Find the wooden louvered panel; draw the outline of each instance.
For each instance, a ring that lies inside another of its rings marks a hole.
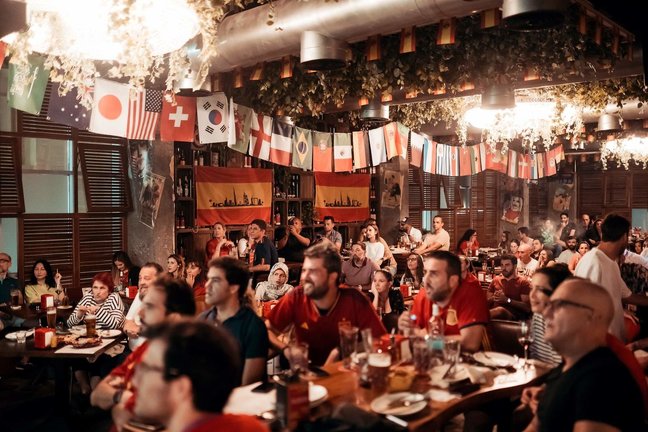
[[[14,138],[4,137],[0,137],[0,214],[6,215],[9,214],[13,215],[24,212],[24,201],[22,183],[22,168],[20,158],[20,150],[18,140]]]
[[[648,173],[644,172],[634,172],[632,175],[632,190],[631,188],[632,195],[631,208],[648,208]]]
[[[79,270],[81,287],[90,287],[92,278],[98,273],[111,270],[111,259],[114,252],[122,249],[125,236],[125,222],[123,217],[119,216],[88,216],[79,219],[79,247],[80,261]]]
[[[26,217],[23,222],[22,261],[25,278],[29,280],[32,267],[36,259],[43,258],[49,261],[54,272],[58,269],[62,276],[62,283],[64,287],[69,288],[73,286],[74,278],[74,225],[72,216],[62,217]]]
[[[123,212],[131,210],[132,206],[128,181],[128,175],[127,158],[125,144],[117,143],[103,143],[103,144],[80,142],[78,146],[80,162],[82,170],[89,212]]]
[[[457,242],[463,235],[466,230],[472,228],[471,223],[471,210],[467,209],[460,209],[455,212],[455,219],[454,236],[451,231],[450,234],[451,239],[450,250],[452,251],[456,250]]]
[[[609,172],[604,176],[605,196],[604,206],[607,208],[629,207],[629,195],[630,181],[631,177],[629,172],[615,171],[617,172]]]
[[[498,200],[498,177],[499,173],[487,171],[484,177],[484,227],[479,234],[480,244],[486,246],[495,247],[499,240],[498,224],[500,214]]]
[[[427,173],[423,173],[423,209],[437,209],[440,207],[439,194],[439,184],[438,176]]]
[[[587,213],[593,215],[601,215],[603,210],[603,172],[599,170],[595,170],[588,167],[582,167],[577,177],[578,195],[578,213]]]
[[[123,138],[113,136],[98,134],[83,130],[76,130],[76,136],[79,142],[98,143],[125,143],[125,139]]]
[[[48,138],[68,140],[72,139],[72,128],[68,126],[58,124],[47,120],[47,115],[52,89],[51,81],[47,86],[41,110],[39,115],[35,116],[18,110],[18,130],[23,136],[38,137],[44,137]]]

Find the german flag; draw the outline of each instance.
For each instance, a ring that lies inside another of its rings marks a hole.
[[[318,220],[322,220],[327,215],[333,216],[336,221],[341,222],[354,222],[363,220],[369,217],[369,198],[370,174],[353,174],[319,173],[315,172],[315,179],[316,188],[315,195],[315,210]]]
[[[414,52],[416,51],[416,27],[412,26],[404,29],[401,31],[400,46],[400,51],[399,49],[400,54],[404,54]]]
[[[268,169],[206,167],[200,166],[195,168],[197,208],[196,224],[199,226],[210,225],[217,221],[227,224],[241,225],[250,223],[254,219],[259,218],[270,222],[272,195],[273,171]]]
[[[456,26],[457,22],[456,18],[451,18],[440,21],[437,36],[437,45],[446,45],[455,43],[456,31]]]
[[[375,61],[381,59],[381,50],[380,35],[376,35],[368,38],[366,44],[366,53],[367,61]]]
[[[502,16],[502,11],[498,8],[486,10],[481,12],[480,16],[481,20],[480,27],[481,29],[485,29],[495,27],[500,25]]]

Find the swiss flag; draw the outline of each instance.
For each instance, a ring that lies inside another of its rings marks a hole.
[[[160,139],[163,141],[176,141],[193,142],[195,137],[194,132],[196,120],[196,98],[175,96],[175,105],[165,99],[163,100],[162,113],[160,123]]]
[[[95,82],[94,97],[94,102],[90,122],[89,130],[94,133],[114,136],[125,137],[127,128],[129,104],[129,90],[126,85],[119,83],[97,78]]]

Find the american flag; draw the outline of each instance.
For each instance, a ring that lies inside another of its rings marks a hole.
[[[159,116],[162,109],[162,91],[147,89],[142,91],[138,91],[134,98],[130,98],[127,131],[127,138],[139,140],[154,140]]]

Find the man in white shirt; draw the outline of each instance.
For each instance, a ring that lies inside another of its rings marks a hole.
[[[645,296],[634,295],[623,281],[617,261],[624,252],[627,245],[627,238],[631,223],[621,215],[611,214],[605,218],[601,227],[602,237],[599,246],[586,253],[580,260],[575,271],[575,275],[589,280],[605,288],[613,299],[614,316],[608,331],[621,340],[626,341],[626,331],[624,321],[624,315],[623,302],[643,304],[647,301]]]
[[[522,274],[530,278],[536,270],[538,266],[538,261],[531,257],[532,247],[525,243],[522,243],[518,250],[518,258],[517,268],[518,274]]]
[[[437,250],[442,250],[449,251],[450,243],[450,237],[448,232],[443,228],[444,224],[442,217],[436,215],[433,219],[434,232],[427,235],[424,239],[422,245],[415,249],[414,252],[420,255]]]
[[[138,294],[133,301],[125,318],[123,330],[127,334],[129,341],[129,347],[132,352],[146,339],[140,336],[140,320],[139,311],[142,305],[142,299],[146,294],[150,285],[154,282],[163,271],[162,267],[158,264],[153,262],[148,262],[140,269],[138,284]]]
[[[576,248],[578,244],[578,240],[575,236],[571,236],[566,240],[567,249],[563,250],[560,254],[556,260],[556,262],[561,263],[568,264],[572,257],[572,256],[576,254]]]
[[[418,229],[412,226],[409,222],[409,218],[405,217],[400,222],[400,230],[401,235],[400,240],[404,245],[409,245],[413,244],[415,245],[422,242],[422,232]]]

